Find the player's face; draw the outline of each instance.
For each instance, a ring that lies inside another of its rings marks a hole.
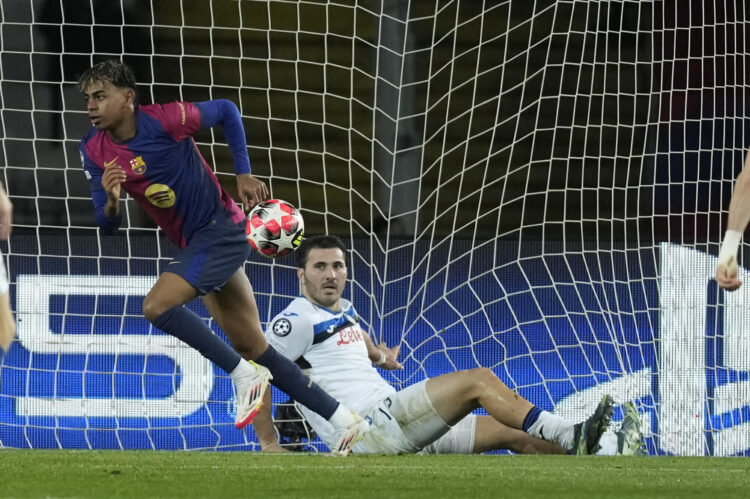
[[[100,130],[117,133],[127,124],[132,116],[134,96],[133,90],[129,89],[118,88],[109,82],[91,81],[83,90],[87,112],[93,126]]]
[[[342,293],[345,287],[347,278],[347,269],[343,252],[338,248],[314,248],[309,251],[306,265],[304,269],[298,269],[298,274],[304,295],[314,303],[333,310],[338,310]]]

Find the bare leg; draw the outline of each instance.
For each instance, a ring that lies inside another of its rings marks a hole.
[[[482,407],[497,421],[513,428],[519,429],[523,427],[524,419],[534,405],[508,388],[489,368],[479,368],[469,370],[454,372],[429,379],[426,384],[427,393],[434,407],[440,416],[449,424],[454,424],[478,407]]]
[[[155,284],[144,299],[143,306],[143,312],[147,319],[152,322],[162,314],[171,308],[178,305],[183,305],[199,295],[197,290],[181,276],[168,272],[163,272]]]
[[[235,350],[245,359],[256,360],[267,348],[267,343],[262,329],[258,311],[251,285],[243,269],[239,268],[232,276],[221,290],[207,294],[203,297],[203,301],[211,315],[227,336]]]
[[[228,373],[232,373],[240,363],[242,357],[225,342],[219,338],[197,314],[182,306],[189,301],[197,296],[198,291],[182,277],[176,274],[165,272],[159,278],[144,300],[143,305],[144,314],[154,326],[186,343],[200,352],[203,356],[211,361]]]
[[[497,421],[490,416],[478,416],[476,422],[474,452],[479,453],[494,450],[505,449],[522,454],[564,454],[565,450],[556,443],[536,438],[523,431],[511,428]]]

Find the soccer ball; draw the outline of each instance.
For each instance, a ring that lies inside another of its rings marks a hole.
[[[257,204],[248,214],[246,226],[246,236],[251,247],[260,253],[271,258],[279,258],[291,253],[298,248],[302,240],[304,229],[304,222],[300,213],[291,203],[278,199],[272,199]]]

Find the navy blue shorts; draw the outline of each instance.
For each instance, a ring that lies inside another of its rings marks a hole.
[[[178,252],[172,261],[162,271],[180,275],[202,295],[221,289],[235,272],[243,266],[252,250],[246,238],[244,221],[236,224],[229,219],[225,221],[222,217],[218,217],[205,227],[194,234],[186,247]]]

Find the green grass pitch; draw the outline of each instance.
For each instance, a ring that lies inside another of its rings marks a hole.
[[[466,499],[509,497],[524,498],[672,497],[683,498],[750,497],[750,458],[596,457],[486,455],[482,456],[355,456],[335,458],[317,454],[298,454],[272,455],[248,452],[79,451],[1,449],[0,454],[0,497],[66,497],[87,498],[134,497],[142,499],[154,497],[215,497],[220,498],[271,497],[420,498],[456,497]]]

